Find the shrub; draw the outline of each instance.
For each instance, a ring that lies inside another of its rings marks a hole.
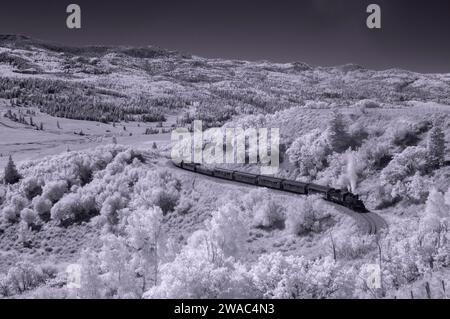
[[[166,214],[173,211],[177,205],[180,198],[181,183],[178,178],[174,177],[168,170],[162,169],[155,171],[150,171],[136,183],[134,196],[136,197],[135,204],[137,207],[141,206],[148,207],[148,208],[155,205],[160,207],[165,215]]]
[[[6,275],[1,275],[0,273],[0,296],[7,297],[11,296],[13,293],[10,283]]]
[[[254,210],[253,225],[257,227],[261,227],[268,228],[275,226],[281,227],[280,223],[284,223],[284,208],[276,202],[269,200],[270,201],[265,201],[256,206]]]
[[[162,210],[164,214],[174,211],[174,210],[178,203],[179,195],[178,193],[172,193],[167,191],[163,189],[160,189],[154,193],[154,204],[160,207]]]
[[[227,265],[220,265],[205,257],[204,252],[195,251],[183,251],[176,257],[174,261],[163,265],[161,268],[161,278],[158,285],[153,287],[144,294],[144,298],[218,298],[223,298],[230,297],[230,293],[232,280],[230,275],[232,271]]]
[[[365,143],[360,150],[361,155],[368,168],[375,171],[381,170],[387,166],[390,162],[392,160],[392,156],[388,144],[369,142],[371,143]]]
[[[409,123],[398,123],[395,127],[392,135],[392,144],[399,147],[403,148],[411,146],[416,146],[420,140],[419,136],[420,132],[417,131],[413,124]]]
[[[20,215],[21,210],[25,208],[28,203],[28,202],[25,198],[20,195],[15,194],[11,198],[9,204],[3,210],[3,215],[5,219],[7,221],[12,223],[18,221],[18,219]]]
[[[55,203],[61,199],[68,190],[68,185],[67,181],[61,180],[57,181],[54,181],[48,182],[45,186],[43,190],[43,197],[48,199],[53,203]]]
[[[26,208],[22,210],[20,214],[21,220],[27,224],[29,226],[31,226],[35,224],[37,219],[37,215],[36,212],[31,209],[27,208]]]
[[[312,232],[318,233],[331,226],[335,222],[332,218],[331,208],[323,204],[322,200],[315,196],[311,196],[304,200],[291,202],[287,208],[286,228],[292,235],[306,235]]]
[[[25,262],[23,262],[9,269],[7,276],[7,279],[13,291],[20,294],[24,292],[35,288],[45,282],[45,278],[43,274],[32,265]]]
[[[267,189],[256,189],[258,190],[253,190],[243,198],[243,202],[244,208],[250,219],[253,227],[264,227],[262,228],[280,227],[285,226],[281,223],[283,223],[285,218],[284,214],[284,210],[283,206],[276,202],[272,196]]]
[[[333,259],[329,257],[321,258],[310,261],[303,257],[293,256],[284,256],[279,252],[262,255],[250,268],[249,274],[256,298],[311,298],[315,299],[326,298],[337,298],[346,296],[346,290],[342,289],[349,278],[346,274]]]
[[[335,241],[336,249],[336,253],[337,257],[350,260],[361,258],[371,252],[376,248],[374,239],[367,235],[349,234],[345,234],[342,236],[337,236]]]
[[[52,207],[51,212],[51,217],[52,219],[60,222],[65,225],[69,224],[83,221],[89,218],[98,214],[98,210],[96,206],[95,199],[92,195],[83,195],[79,193],[73,193],[65,196],[57,203]]]
[[[429,189],[431,184],[429,180],[425,176],[421,176],[418,172],[414,176],[406,178],[404,181],[397,181],[395,185],[393,185],[391,192],[392,198],[399,200],[407,200],[413,203],[417,204],[424,203],[429,193]]]
[[[43,196],[38,196],[33,199],[33,200],[32,204],[35,211],[37,213],[41,220],[46,221],[50,220],[50,212],[53,205],[51,201],[47,198]]]
[[[32,177],[28,177],[23,180],[20,186],[21,192],[30,200],[31,200],[38,195],[42,194],[42,187],[43,181],[33,176]]]
[[[105,219],[108,230],[113,230],[115,226],[119,223],[119,217],[118,210],[125,208],[128,201],[124,198],[118,193],[116,193],[111,196],[107,198],[104,202],[100,211],[100,215],[104,217]]]
[[[392,160],[387,167],[383,169],[381,177],[386,181],[392,184],[394,184],[398,181],[404,180],[406,177],[414,175],[416,172],[423,173],[427,171],[428,161],[427,152],[425,148],[412,146],[406,148],[402,153],[396,154]]]
[[[18,214],[16,210],[13,206],[9,205],[11,206],[5,206],[7,207],[3,208],[2,215],[3,213],[3,218],[8,222],[13,223],[17,221],[18,219]]]
[[[54,279],[57,277],[58,273],[58,269],[55,265],[51,264],[43,264],[39,266],[40,271],[45,277],[50,279]]]
[[[182,215],[187,214],[190,212],[194,204],[192,200],[186,196],[182,196],[178,204],[175,208],[175,212]]]

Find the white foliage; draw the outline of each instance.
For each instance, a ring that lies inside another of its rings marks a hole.
[[[254,227],[260,227],[269,228],[274,226],[278,226],[279,223],[283,222],[285,218],[284,213],[284,208],[277,202],[275,200],[271,193],[267,189],[263,188],[250,191],[247,195],[244,196],[242,200],[245,211],[251,221],[251,225]]]
[[[36,212],[31,209],[27,208],[26,208],[22,210],[20,214],[21,220],[28,226],[30,226],[36,223],[37,219],[37,215]]]
[[[326,167],[326,158],[331,152],[331,151],[326,138],[322,131],[316,129],[296,139],[292,144],[287,151],[287,153],[290,162],[298,167],[300,174],[313,177],[320,171]]]
[[[231,204],[228,204],[218,209],[213,215],[210,221],[207,222],[206,227],[210,234],[212,241],[218,246],[225,256],[229,256],[238,257],[244,253],[245,249],[245,242],[248,236],[248,229],[242,213],[239,209]]]
[[[158,277],[158,270],[162,246],[163,233],[162,233],[163,211],[158,207],[153,207],[149,209],[140,209],[133,212],[127,219],[126,234],[127,232],[127,240],[136,253],[133,256],[133,262],[137,271],[143,278],[144,282],[143,287],[148,287],[152,284],[156,284]]]

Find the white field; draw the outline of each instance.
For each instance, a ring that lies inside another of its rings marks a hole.
[[[36,116],[32,116],[34,123],[43,123],[44,131],[37,130],[33,127],[12,121],[3,116],[7,110],[17,111],[18,110],[7,106],[0,101],[0,166],[2,170],[10,154],[17,163],[29,160],[37,160],[49,155],[54,155],[71,150],[81,150],[112,143],[114,136],[118,144],[138,146],[151,148],[154,141],[158,144],[170,142],[170,133],[144,135],[146,128],[155,128],[158,123],[145,123],[139,122],[117,123],[115,125],[96,122],[52,117],[33,108],[29,109],[36,111]],[[167,131],[174,122],[175,116],[168,116],[168,120],[162,124]],[[85,136],[77,135],[81,130]],[[57,121],[60,125],[60,129],[57,128]],[[30,116],[26,116],[27,122]],[[26,108],[22,108],[25,113]]]

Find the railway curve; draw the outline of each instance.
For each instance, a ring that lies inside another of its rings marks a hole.
[[[341,212],[346,214],[353,218],[359,226],[362,232],[366,233],[370,235],[374,235],[378,233],[383,229],[387,229],[388,225],[386,221],[379,215],[373,212],[368,211],[362,212],[358,212],[338,203],[326,201],[330,204],[338,208]],[[225,180],[222,178],[211,175],[207,176],[203,174],[182,167],[174,164],[172,161],[169,161],[168,166],[182,170],[186,172],[203,176],[207,178],[217,179],[223,181]],[[255,185],[235,180],[224,179],[230,183],[231,182],[237,183],[249,186],[264,187],[268,186]],[[291,192],[289,192],[282,189],[274,189],[272,190],[294,194]]]

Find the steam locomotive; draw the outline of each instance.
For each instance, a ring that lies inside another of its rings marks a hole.
[[[363,202],[359,199],[358,195],[352,193],[346,190],[341,190],[311,183],[306,183],[278,178],[254,174],[220,168],[210,169],[195,163],[186,163],[182,162],[174,162],[174,165],[183,169],[205,175],[223,179],[280,190],[293,193],[306,195],[313,194],[317,194],[323,197],[325,200],[339,204],[349,208],[357,212],[363,213],[368,212]]]

